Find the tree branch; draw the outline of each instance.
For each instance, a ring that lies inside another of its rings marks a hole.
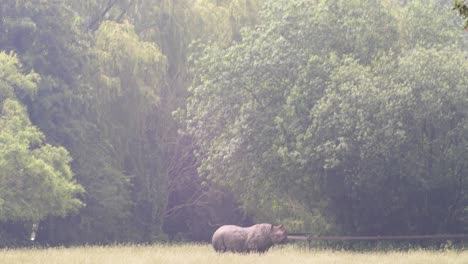
[[[91,31],[95,31],[99,26],[105,16],[110,10],[116,4],[118,0],[109,0],[105,9],[96,17],[90,23],[87,28],[87,29]]]

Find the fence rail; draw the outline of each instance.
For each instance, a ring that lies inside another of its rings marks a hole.
[[[402,236],[404,235],[396,236],[314,236],[310,233],[291,233],[288,235],[288,239],[292,240],[307,241],[310,249],[312,241],[375,241],[404,240],[432,240],[449,239],[460,240],[464,249],[464,240],[467,239],[468,241],[468,234],[450,234],[428,235],[410,235]]]

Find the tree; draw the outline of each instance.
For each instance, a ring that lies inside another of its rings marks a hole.
[[[71,141],[76,157],[76,165],[79,169],[81,182],[86,186],[87,194],[85,198],[88,206],[80,212],[80,216],[66,221],[52,221],[51,225],[64,232],[54,232],[52,236],[55,243],[68,243],[72,242],[89,243],[124,241],[149,242],[161,235],[162,216],[167,197],[165,189],[166,180],[162,172],[159,128],[158,123],[159,93],[166,84],[167,65],[166,58],[155,44],[143,41],[137,36],[132,25],[127,22],[121,23],[110,21],[103,21],[95,34],[95,45],[90,52],[95,60],[91,61],[92,72],[87,75],[88,90],[84,90],[89,107],[73,125]]]
[[[387,57],[371,68],[348,62],[336,69],[332,77],[328,92],[312,110],[308,131],[298,145],[302,146],[299,156],[311,164],[318,164],[325,169],[322,175],[316,175],[323,178],[322,195],[329,197],[329,209],[340,226],[344,227],[343,232],[374,234],[453,232],[460,232],[464,192],[457,186],[466,184],[463,174],[466,166],[464,137],[466,137],[464,111],[459,98],[466,98],[465,86],[467,69],[460,51],[453,49],[416,49],[404,53],[394,63]]]
[[[462,34],[464,33],[453,29],[460,27],[460,21],[454,16],[450,9],[450,7],[437,1],[411,1],[403,7],[399,16],[399,22],[400,42],[403,47],[407,48],[411,48],[419,46],[430,47],[436,45],[460,45],[461,48],[464,45],[465,41]]]
[[[295,144],[289,140],[296,138],[294,127],[283,127],[279,113],[287,101],[289,92],[299,93],[312,87],[317,90],[305,93],[303,101],[306,107],[314,104],[324,90],[319,84],[327,82],[318,76],[312,81],[308,79],[308,61],[313,59],[315,54],[322,55],[333,51],[343,54],[356,51],[355,55],[367,62],[383,47],[391,48],[394,43],[373,32],[396,32],[395,27],[390,23],[391,17],[367,2],[360,4],[350,4],[344,1],[337,4],[324,1],[317,3],[310,1],[272,2],[267,3],[260,19],[262,23],[253,30],[245,30],[241,43],[225,50],[215,46],[199,47],[204,51],[195,61],[193,66],[195,79],[192,92],[193,96],[188,100],[187,115],[188,130],[200,148],[199,158],[203,160],[201,169],[210,179],[226,185],[234,185],[236,192],[242,192],[247,210],[252,211],[256,208],[267,210],[272,207],[281,208],[296,203],[282,190],[289,189],[279,183],[293,181],[294,174],[302,173],[289,170],[295,166],[282,164],[280,153],[285,150],[281,144]],[[370,15],[381,19],[370,28],[357,17],[345,16],[346,12]],[[367,34],[372,41],[364,42],[359,36]],[[326,66],[317,70],[327,74]],[[355,32],[363,32],[355,35],[348,33],[351,29]],[[350,9],[347,5],[355,5],[357,9]],[[295,189],[290,188],[290,193],[295,193]],[[367,9],[376,10],[368,13]],[[278,198],[279,193],[285,194]]]
[[[37,97],[33,100],[25,100],[33,123],[43,131],[49,141],[66,146],[73,158],[71,166],[76,175],[77,181],[85,187],[87,192],[83,194],[83,199],[87,206],[80,211],[78,216],[60,217],[49,217],[41,223],[38,232],[38,241],[49,244],[106,241],[121,239],[127,234],[122,234],[117,224],[129,219],[131,206],[129,177],[122,172],[112,157],[113,150],[103,138],[101,128],[96,121],[97,114],[95,82],[99,67],[93,52],[90,48],[92,41],[91,36],[82,31],[80,20],[67,3],[42,1],[36,4],[32,4],[26,1],[8,1],[12,3],[2,5],[1,11],[5,21],[0,40],[0,48],[8,50],[14,50],[25,63],[25,68],[34,68],[41,77],[38,87]]]
[[[15,54],[0,52],[0,104],[1,108],[0,125],[0,221],[29,221],[38,222],[50,216],[65,216],[71,212],[75,212],[84,205],[76,196],[83,192],[83,188],[76,183],[69,165],[71,159],[67,150],[61,146],[57,147],[46,144],[44,134],[36,127],[31,124],[25,107],[19,100],[34,96],[37,90],[38,75],[33,72],[26,74],[21,74],[22,67]]]
[[[127,23],[121,24],[108,21],[102,23],[96,37],[96,44],[100,73],[100,82],[96,88],[98,92],[97,111],[97,122],[104,132],[103,138],[110,143],[115,164],[119,171],[125,171],[132,184],[132,197],[135,212],[133,216],[137,226],[141,225],[139,232],[145,241],[150,241],[160,232],[161,218],[167,197],[166,188],[166,180],[161,162],[160,131],[158,114],[159,94],[167,82],[167,60],[156,45],[152,43],[141,41],[135,33],[132,25]]]
[[[186,124],[186,132],[193,137],[201,163],[200,172],[209,181],[228,186],[240,194],[245,208],[257,216],[272,220],[287,216],[311,222],[316,232],[331,231],[350,234],[427,233],[459,230],[463,226],[461,212],[466,194],[456,186],[465,185],[465,141],[466,137],[464,111],[460,105],[460,98],[466,98],[466,63],[461,62],[466,55],[462,49],[464,41],[455,24],[442,20],[448,12],[437,12],[437,3],[430,2],[430,21],[437,21],[438,30],[419,35],[418,22],[405,29],[399,26],[399,22],[421,20],[420,2],[416,2],[402,9],[386,10],[379,1],[269,1],[262,12],[259,25],[254,29],[244,29],[241,42],[228,48],[201,44],[196,47],[192,63],[194,79],[186,109],[179,112]],[[307,209],[309,216],[300,215],[297,209]],[[438,132],[429,132],[428,123]],[[445,50],[439,45],[451,42]],[[411,74],[413,79],[402,77]]]
[[[243,26],[254,26],[257,22],[258,16],[258,12],[263,4],[264,0],[244,0],[224,1],[202,0],[196,0],[192,8],[196,15],[192,16],[193,30],[193,39],[199,39],[203,41],[214,41],[223,46],[229,46],[233,40],[237,41],[241,39],[240,31]]]
[[[66,147],[73,159],[70,164],[78,182],[87,190],[80,196],[87,206],[81,209],[78,214],[64,218],[51,216],[41,222],[37,238],[40,243],[55,244],[112,242],[119,241],[151,241],[163,237],[161,230],[162,222],[176,211],[188,210],[193,215],[203,215],[196,210],[203,204],[205,212],[209,211],[205,190],[200,181],[187,148],[177,149],[187,139],[177,134],[178,126],[172,116],[172,111],[183,103],[187,94],[185,89],[189,76],[186,63],[188,44],[196,36],[206,40],[213,33],[209,31],[198,32],[193,21],[201,20],[192,2],[166,0],[157,2],[145,0],[48,1],[33,3],[26,1],[4,0],[0,8],[0,50],[15,51],[24,63],[26,69],[35,69],[40,76],[37,95],[34,100],[26,98],[24,101],[32,121],[46,136],[48,141]],[[227,26],[237,33],[242,23],[250,23],[254,20],[257,1],[236,1],[231,4],[222,3],[238,21]],[[171,192],[173,196],[188,189],[196,194],[177,204],[167,202]],[[193,204],[201,198],[206,199],[195,208],[188,208],[187,204]],[[192,230],[196,230],[196,224],[191,225]]]
[[[72,166],[78,180],[88,191],[82,196],[87,205],[78,216],[72,216],[65,219],[50,217],[40,225],[38,240],[44,243],[91,243],[111,241],[150,241],[163,236],[160,229],[167,210],[175,211],[167,205],[169,191],[177,191],[166,187],[186,176],[174,174],[171,157],[180,152],[176,149],[178,140],[177,125],[170,114],[184,101],[187,76],[185,63],[187,46],[191,38],[187,24],[192,11],[184,1],[161,1],[156,4],[152,1],[98,1],[85,1],[53,2],[43,1],[36,5],[25,2],[12,2],[1,7],[2,17],[6,17],[0,41],[1,48],[16,51],[26,62],[27,67],[36,68],[41,76],[40,91],[35,101],[27,102],[32,121],[44,131],[49,140],[66,146],[73,157]],[[199,184],[192,189],[200,190]]]

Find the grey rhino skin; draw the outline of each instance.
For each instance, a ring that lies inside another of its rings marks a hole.
[[[264,223],[262,224],[257,224],[250,227],[241,227],[233,225],[225,225],[216,230],[212,238],[212,245],[217,252],[239,252],[243,253],[254,252],[265,252],[274,244],[285,243],[287,240],[288,231],[282,225],[276,226]]]

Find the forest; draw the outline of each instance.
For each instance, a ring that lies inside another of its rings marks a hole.
[[[222,224],[248,225],[263,222],[285,225],[292,232],[311,232],[317,235],[423,235],[468,233],[468,6],[461,0],[29,0],[0,0],[0,247],[31,245],[67,245],[129,243],[151,243],[161,241],[209,241],[214,230]]]

